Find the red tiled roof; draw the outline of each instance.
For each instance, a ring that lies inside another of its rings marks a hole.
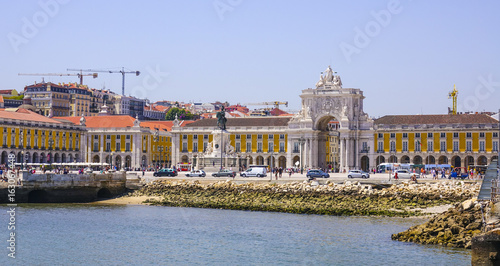
[[[106,116],[89,116],[85,117],[86,123],[86,128],[115,128],[132,127],[134,124],[135,118],[127,115],[110,115]],[[81,117],[75,117],[55,117],[54,118],[66,120],[79,125]]]
[[[173,121],[144,121],[146,122],[141,122],[140,126],[143,127],[147,127],[153,130],[155,130],[157,127],[159,130],[170,131],[173,125]],[[180,126],[183,127],[191,123],[195,122],[196,121],[185,120],[184,121],[180,121]]]
[[[3,103],[4,101],[3,96],[0,95],[0,102]]]
[[[20,108],[15,111],[6,111],[4,110],[0,111],[0,118],[19,120],[25,121],[42,122],[60,124],[61,122],[38,114],[34,112],[24,109]]]
[[[13,90],[0,90],[0,94],[11,94]]]
[[[498,121],[491,117],[485,114],[458,114],[454,115],[390,115],[379,118],[374,121],[375,124],[395,125],[406,124],[404,125],[423,124],[481,124],[498,123]]]
[[[246,126],[260,126],[264,127],[273,126],[287,126],[289,121],[290,121],[291,117],[251,117],[247,118],[228,118],[226,125],[227,127]],[[185,127],[217,127],[217,119],[202,119],[188,125]]]

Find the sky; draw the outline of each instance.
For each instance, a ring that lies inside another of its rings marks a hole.
[[[500,107],[500,15],[500,1],[489,0],[479,1],[444,0],[440,1],[407,0],[359,1],[232,0],[164,1],[155,0],[137,1],[52,0],[26,1],[0,0],[1,10],[0,23],[0,89],[14,89],[21,91],[28,85],[42,81],[42,76],[19,76],[18,73],[77,73],[66,69],[120,70],[123,66],[126,71],[140,71],[141,75],[125,74],[125,94],[156,101],[165,100],[188,102],[212,102],[217,101],[243,104],[276,101],[288,101],[290,106],[281,108],[296,113],[300,108],[300,95],[302,90],[314,87],[321,73],[330,65],[342,79],[344,88],[360,88],[364,94],[364,111],[371,117],[390,115],[446,114],[453,101],[447,97],[455,84],[458,91],[458,112],[498,111]],[[84,77],[84,84],[97,89],[105,88],[121,94],[122,75],[118,73],[99,73],[98,78]],[[45,76],[44,80],[56,83],[79,82],[77,77]]]

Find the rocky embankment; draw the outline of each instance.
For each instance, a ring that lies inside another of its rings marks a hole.
[[[324,185],[320,185],[316,182],[295,182],[283,184],[268,183],[264,184],[247,183],[239,184],[230,181],[207,184],[201,184],[197,181],[164,181],[154,181],[133,194],[139,196],[159,196],[161,200],[149,202],[157,205],[187,207],[215,208],[262,211],[334,215],[362,215],[413,216],[425,214],[422,210],[429,207],[459,202],[469,199],[476,195],[479,188],[479,184],[456,181],[439,182],[434,184],[423,183],[415,184],[408,182],[381,189],[376,189],[370,185],[363,185],[358,182],[352,182],[348,181],[343,184],[337,184],[328,182]]]
[[[435,216],[427,222],[421,225],[414,226],[403,232],[392,235],[392,239],[407,242],[412,242],[426,244],[433,244],[442,245],[450,247],[471,248],[471,241],[472,237],[480,233],[482,228],[482,221],[481,204],[476,202],[474,198],[460,203],[456,203],[454,207],[443,213]],[[487,214],[489,207],[485,206],[482,211]]]

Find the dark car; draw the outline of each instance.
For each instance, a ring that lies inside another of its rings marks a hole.
[[[306,175],[309,179],[318,178],[328,178],[330,177],[328,173],[326,173],[323,171],[319,169],[317,169],[312,170],[308,170],[307,174]]]
[[[227,170],[229,169],[224,169],[218,172],[213,173],[212,176],[215,177],[225,177],[223,176],[230,177],[234,177],[236,176],[236,172],[235,171]]]
[[[161,169],[156,172],[155,171],[153,175],[156,177],[163,176],[177,176],[177,174],[178,174],[176,170],[169,168],[167,169]]]

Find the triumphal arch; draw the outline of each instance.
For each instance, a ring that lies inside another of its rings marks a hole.
[[[373,152],[370,152],[370,147],[374,142],[373,122],[363,110],[363,93],[360,89],[352,88],[343,88],[341,79],[329,66],[322,74],[315,87],[303,90],[301,96],[301,110],[289,121],[287,160],[292,168],[293,161],[292,154],[296,148],[300,148],[300,163],[294,163],[307,168],[326,168],[326,155],[332,151],[326,151],[328,138],[333,139],[340,142],[338,152],[340,156],[339,167],[340,171],[347,171],[351,169],[374,167]],[[332,131],[331,120],[336,126]]]

